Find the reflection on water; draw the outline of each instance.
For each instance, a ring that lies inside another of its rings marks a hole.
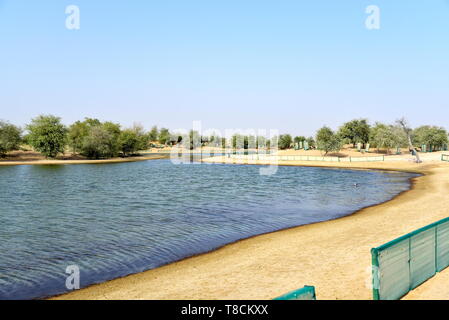
[[[0,167],[0,299],[35,298],[65,292],[66,266],[79,265],[81,272],[81,286],[153,268],[195,254],[211,250],[230,242],[258,234],[347,215],[361,208],[385,201],[409,188],[411,174],[298,167],[280,167],[275,176],[259,176],[259,166],[209,164],[173,165],[168,159],[142,162],[98,165]]]

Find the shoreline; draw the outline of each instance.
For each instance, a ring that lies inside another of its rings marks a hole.
[[[341,218],[284,229],[247,238],[231,243],[209,252],[190,257],[153,269],[97,284],[69,293],[56,296],[50,299],[271,299],[286,292],[308,285],[316,285],[318,299],[371,299],[371,291],[366,284],[370,279],[371,262],[369,249],[438,219],[440,215],[430,217],[414,216],[415,223],[403,223],[403,217],[399,217],[400,224],[386,223],[382,218],[381,211],[385,209],[395,212],[419,198],[435,195],[428,192],[428,185],[435,181],[435,170],[442,170],[449,178],[449,166],[444,164],[384,163],[332,164],[331,163],[308,163],[280,164],[366,170],[389,170],[424,174],[411,179],[410,189],[397,195],[389,201],[365,208]],[[360,224],[360,220],[373,220],[381,225],[387,225],[395,232],[384,232],[370,239],[366,233],[360,233],[356,227],[368,228],[366,223]],[[346,243],[346,247],[342,246],[334,248],[352,261],[352,265],[339,266],[335,252],[320,255],[322,262],[317,265],[313,258],[317,252],[328,251],[327,246],[335,247],[335,243]],[[354,242],[351,237],[341,237],[341,230],[349,229],[368,244],[354,247]],[[297,243],[301,249],[297,260],[292,257],[291,250],[297,247],[286,247],[286,243]],[[337,285],[333,276],[334,272],[345,275]],[[297,271],[298,264],[302,259],[305,264],[305,268]],[[360,264],[365,265],[355,273],[350,272]],[[329,239],[329,234],[337,235],[336,239]],[[218,287],[214,281],[222,283]],[[290,280],[297,279],[296,283]],[[264,285],[257,286],[258,282]]]
[[[159,154],[150,155],[146,155],[123,158],[119,158],[91,160],[87,159],[79,160],[61,160],[57,159],[51,160],[34,160],[22,161],[6,160],[0,161],[0,166],[8,166],[31,165],[67,165],[90,164],[99,164],[118,163],[135,162],[142,161],[163,159],[167,159],[167,156]]]

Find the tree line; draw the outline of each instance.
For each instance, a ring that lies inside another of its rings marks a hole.
[[[415,129],[409,128],[403,120],[393,124],[386,124],[378,122],[371,126],[367,119],[356,119],[345,123],[335,132],[329,127],[325,126],[319,129],[314,137],[297,136],[293,138],[290,134],[284,134],[270,138],[258,136],[235,134],[229,139],[214,134],[209,136],[202,136],[196,131],[191,130],[188,135],[172,133],[166,128],[158,129],[155,125],[147,132],[140,124],[123,130],[119,124],[111,122],[102,122],[97,119],[87,118],[83,121],[78,121],[69,126],[63,125],[59,117],[51,115],[40,115],[25,126],[26,134],[23,134],[23,129],[5,121],[0,121],[0,156],[4,157],[8,152],[19,149],[21,145],[25,144],[49,158],[53,158],[69,149],[73,153],[80,154],[90,159],[108,158],[133,155],[138,151],[154,147],[154,142],[163,145],[175,145],[186,141],[191,150],[201,146],[228,147],[243,149],[263,148],[268,149],[277,147],[282,150],[307,143],[308,147],[321,150],[326,154],[330,152],[338,152],[346,144],[352,144],[355,148],[359,143],[364,149],[369,143],[370,147],[386,149],[409,147],[425,145],[432,146],[433,150],[442,149],[448,144],[448,133],[444,128],[435,126],[422,126]]]
[[[430,146],[435,150],[443,150],[448,145],[448,132],[442,127],[426,125],[414,129],[410,128],[404,119],[400,119],[393,124],[385,124],[377,121],[372,127],[366,119],[356,119],[345,123],[335,132],[326,126],[318,130],[316,136],[317,144],[317,148],[326,152],[339,151],[344,144],[352,144],[354,148],[360,143],[363,149],[368,145],[378,149],[386,149],[389,154],[391,148],[402,148],[407,147],[411,149],[425,145]]]
[[[63,125],[60,118],[52,115],[41,115],[31,120],[32,121],[25,126],[26,134],[23,134],[23,129],[5,121],[0,121],[0,156],[4,157],[8,152],[20,149],[20,146],[24,144],[28,145],[48,158],[55,158],[57,155],[62,154],[69,148],[73,153],[80,154],[90,159],[98,159],[132,155],[140,150],[144,150],[151,146],[152,141],[166,144],[170,138],[169,130],[165,128],[159,129],[155,126],[147,133],[141,125],[134,125],[132,128],[122,129],[119,123],[108,122],[102,122],[97,119],[86,118],[84,121],[78,121],[69,126]]]

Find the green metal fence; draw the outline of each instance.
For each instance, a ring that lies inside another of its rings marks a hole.
[[[339,161],[342,162],[370,162],[385,161],[385,156],[375,156],[371,157],[355,157],[339,158]]]
[[[449,155],[442,154],[441,159],[442,161],[446,161],[449,162]]]
[[[374,300],[394,300],[400,298],[433,276],[438,272],[449,266],[449,217],[410,233],[371,250],[373,270],[373,296]]]
[[[370,162],[385,161],[385,156],[360,157],[337,157],[311,156],[299,155],[295,156],[281,155],[273,155],[255,154],[253,155],[231,155],[230,157],[234,159],[241,160],[248,160],[253,161],[257,160],[266,161],[314,161],[337,162]]]
[[[316,300],[315,286],[306,286],[298,290],[293,291],[281,296],[274,299],[272,300]]]

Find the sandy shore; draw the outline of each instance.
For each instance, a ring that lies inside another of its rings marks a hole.
[[[392,201],[362,210],[353,215],[331,221],[308,225],[258,236],[228,245],[210,253],[204,254],[141,273],[110,281],[56,297],[56,299],[270,299],[305,285],[315,285],[318,299],[371,299],[371,260],[370,249],[418,228],[448,216],[449,208],[449,198],[447,192],[449,185],[449,163],[431,161],[421,164],[416,164],[410,161],[394,161],[363,163],[292,162],[287,165],[320,166],[329,166],[359,169],[378,169],[420,172],[426,175],[414,179],[413,189],[398,196]],[[408,295],[413,298],[428,299],[438,295],[443,289],[430,285],[434,278],[419,288],[419,295],[414,295],[417,290]],[[449,282],[449,271],[445,270],[437,276],[446,280],[446,289]]]
[[[78,164],[99,164],[112,163],[131,162],[151,160],[162,159],[167,158],[167,155],[153,154],[145,154],[147,155],[133,157],[119,158],[106,159],[98,160],[85,160],[87,159],[79,160],[61,160],[57,159],[53,160],[36,160],[18,161],[14,161],[4,160],[0,161],[0,166],[30,165],[69,165]]]

